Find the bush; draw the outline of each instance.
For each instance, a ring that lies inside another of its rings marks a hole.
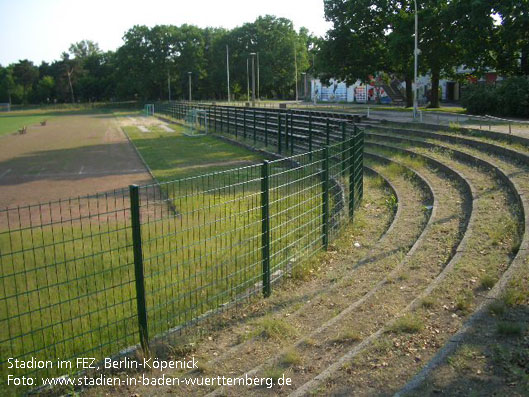
[[[512,116],[525,117],[529,116],[529,79],[522,77],[514,77],[506,80],[500,84],[499,83],[497,90],[498,114],[507,116],[508,115]]]
[[[511,77],[497,84],[496,86],[479,84],[467,86],[461,98],[461,102],[468,112],[472,114],[487,114],[500,116],[523,117],[529,117],[529,80],[525,77]]]
[[[471,114],[478,114],[482,115],[495,113],[497,105],[496,104],[496,88],[492,86],[488,85],[475,84],[467,87],[466,88],[462,95],[461,102],[462,106]]]

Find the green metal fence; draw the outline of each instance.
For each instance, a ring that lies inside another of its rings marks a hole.
[[[72,372],[66,368],[8,369],[8,359],[28,360],[73,360],[77,357],[106,358],[139,343],[146,351],[152,342],[257,294],[269,296],[274,282],[294,272],[312,256],[328,246],[329,242],[352,217],[362,195],[362,166],[363,132],[354,125],[335,118],[314,115],[274,112],[266,115],[254,109],[208,108],[211,125],[218,130],[244,136],[252,142],[267,142],[289,157],[235,169],[146,186],[136,186],[107,193],[0,210],[0,391],[14,390],[7,383],[7,375],[34,377],[37,386],[41,377],[59,376]],[[167,116],[185,116],[184,104],[169,104],[164,108]]]

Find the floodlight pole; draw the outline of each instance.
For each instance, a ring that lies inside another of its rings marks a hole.
[[[192,88],[191,83],[192,85],[191,78],[192,72],[188,72],[188,77],[189,93],[189,102],[193,101],[192,100]]]
[[[259,101],[260,99],[260,69],[259,56],[259,52],[257,52],[257,97]]]
[[[230,103],[230,83],[229,64],[229,48],[227,44],[226,46],[226,50],[227,68],[227,85],[228,99],[228,103]]]
[[[255,102],[256,98],[255,91],[255,57],[256,53],[251,53],[252,61],[252,106],[256,107],[255,106]]]
[[[417,6],[417,2],[418,1],[414,0],[415,10],[415,34],[414,57],[414,91],[413,114],[413,118],[416,122],[418,114],[418,89],[417,85],[418,73],[418,57],[419,53],[418,44],[418,19]]]
[[[250,102],[250,92],[249,75],[249,60],[247,57],[247,102]]]

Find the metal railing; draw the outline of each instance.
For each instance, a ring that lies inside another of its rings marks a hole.
[[[7,384],[8,375],[30,377],[36,381],[31,387],[39,386],[38,377],[55,377],[75,373],[65,362],[72,362],[78,357],[93,357],[98,360],[115,355],[139,343],[147,355],[152,343],[254,295],[269,296],[275,281],[300,271],[311,257],[326,248],[353,216],[363,194],[363,131],[338,116],[301,112],[258,111],[254,109],[214,107],[207,110],[212,127],[220,132],[246,137],[250,142],[266,142],[288,157],[234,169],[145,186],[134,186],[112,192],[0,210],[0,391],[13,391]],[[53,365],[42,368],[8,368],[8,359],[52,361]],[[184,115],[186,104],[157,104],[157,110],[174,117]]]

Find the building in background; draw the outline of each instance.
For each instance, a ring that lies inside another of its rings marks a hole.
[[[380,103],[393,103],[392,99],[388,94],[385,87],[362,83],[359,79],[352,85],[348,86],[345,82],[341,82],[332,78],[327,86],[318,79],[311,79],[311,100],[314,101],[315,96],[317,101],[324,102],[336,102],[361,103],[376,102],[378,97],[380,97]]]
[[[346,83],[331,78],[328,86],[324,84],[318,79],[311,79],[311,100],[314,101],[315,96],[317,101],[326,102],[369,103],[378,103],[405,106],[406,82],[393,78],[390,82],[376,81],[376,79],[370,76],[368,84],[364,83],[358,80],[352,85],[348,86]],[[464,89],[465,83],[454,79],[441,79],[439,83],[440,94],[439,97],[441,102],[452,103],[458,102]],[[492,71],[487,72],[483,77],[479,79],[471,77],[472,71],[463,67],[458,67],[456,73],[462,76],[468,83],[489,84],[495,84],[503,79],[496,72]],[[429,103],[431,84],[431,79],[429,75],[425,75],[418,78],[418,100],[420,107]]]

